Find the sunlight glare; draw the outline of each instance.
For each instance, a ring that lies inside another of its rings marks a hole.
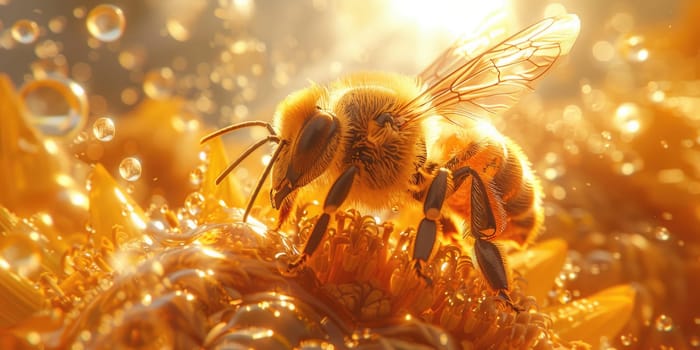
[[[476,30],[477,26],[481,24],[485,19],[496,14],[508,12],[509,6],[508,0],[475,1],[445,0],[424,1],[416,0],[392,0],[391,3],[392,12],[401,17],[412,21],[422,29],[429,30],[445,30],[456,36],[465,33]]]

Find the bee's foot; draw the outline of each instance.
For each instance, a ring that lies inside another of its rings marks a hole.
[[[526,311],[525,309],[514,304],[512,300],[505,290],[499,290],[498,295],[499,299],[503,301],[505,303],[514,311],[518,313]]]
[[[304,264],[308,257],[306,254],[302,254],[297,260],[288,264],[287,269],[287,273],[291,273],[297,270],[300,266]]]
[[[414,264],[414,269],[418,277],[424,280],[428,287],[432,286],[433,282],[431,278],[426,275],[422,272],[422,267],[420,263],[421,262],[417,260]]]

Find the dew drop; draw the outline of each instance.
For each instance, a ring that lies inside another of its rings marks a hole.
[[[189,176],[189,180],[191,184],[195,186],[199,186],[202,184],[204,176],[205,168],[204,166],[199,166],[190,172]]]
[[[571,291],[567,290],[565,290],[558,294],[558,301],[563,304],[565,304],[569,303],[572,299],[572,295]]]
[[[655,323],[655,328],[659,331],[666,332],[670,332],[673,328],[673,323],[672,319],[668,316],[664,314],[662,314],[656,318]]]
[[[40,250],[36,242],[32,241],[27,235],[21,232],[11,233],[3,237],[0,241],[0,268],[11,271],[23,276],[28,277],[39,269],[41,265],[41,257]]]
[[[31,81],[24,85],[20,91],[20,97],[27,111],[25,118],[43,134],[47,136],[71,138],[80,131],[87,121],[88,102],[84,89],[78,84],[71,80],[59,78],[49,78]]]
[[[107,117],[101,117],[94,122],[92,130],[94,135],[96,139],[103,142],[107,142],[112,140],[115,134],[115,126],[113,120]]]
[[[16,42],[24,44],[30,44],[36,41],[38,37],[39,33],[39,28],[35,21],[28,20],[24,19],[16,21],[11,29],[11,33],[12,37]]]
[[[189,40],[191,33],[187,25],[181,21],[177,19],[168,19],[166,23],[166,28],[169,35],[174,39],[178,41],[183,42]]]
[[[621,50],[626,58],[630,61],[635,62],[641,62],[646,61],[649,57],[649,50],[644,46],[645,39],[643,36],[637,35],[633,35],[628,37],[623,41]]]
[[[616,110],[614,115],[613,122],[616,128],[624,135],[633,135],[638,133],[641,129],[643,125],[642,116],[642,112],[639,106],[634,103],[627,102],[619,105]]]
[[[185,200],[184,205],[188,213],[193,216],[197,216],[201,212],[205,199],[205,198],[201,193],[197,192],[192,192]]]
[[[175,85],[175,79],[173,71],[168,67],[149,71],[144,78],[143,87],[144,94],[153,99],[163,99],[171,96]]]
[[[665,227],[661,226],[654,228],[654,236],[657,240],[662,241],[667,241],[670,237],[671,236],[669,230]]]
[[[633,341],[633,336],[630,334],[624,334],[620,336],[621,345],[628,346],[632,345]]]
[[[54,33],[62,33],[66,26],[66,18],[62,16],[58,16],[51,19],[48,24],[49,30]]]
[[[120,176],[124,179],[128,181],[135,181],[141,177],[142,167],[140,162],[137,158],[131,157],[127,157],[122,160],[119,166],[119,170]]]
[[[118,7],[108,4],[102,4],[93,8],[88,14],[86,21],[86,25],[89,32],[94,38],[104,42],[111,42],[120,38],[124,32],[125,24],[125,18],[122,10]]]
[[[696,348],[700,347],[700,336],[695,336],[695,335],[690,337],[689,342],[691,346]]]

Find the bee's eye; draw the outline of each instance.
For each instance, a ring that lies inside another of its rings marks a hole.
[[[375,118],[375,122],[379,125],[384,127],[388,122],[393,128],[394,124],[394,120],[391,114],[386,112],[380,114]]]

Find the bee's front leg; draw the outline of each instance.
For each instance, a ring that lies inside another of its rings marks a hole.
[[[319,218],[315,224],[311,233],[306,243],[301,256],[294,262],[289,264],[289,270],[294,269],[303,263],[317,248],[321,241],[330,221],[330,215],[336,212],[348,196],[350,190],[355,176],[358,170],[357,166],[351,166],[340,175],[333,184],[328,193],[325,199],[323,207],[324,212]]]

